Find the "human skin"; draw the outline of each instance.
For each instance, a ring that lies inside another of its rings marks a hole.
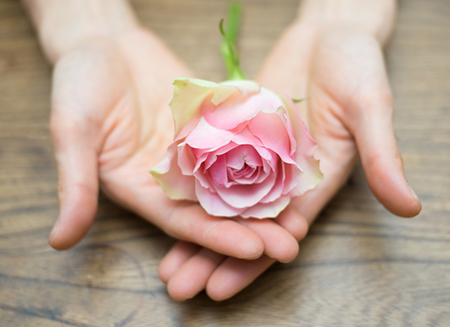
[[[267,88],[297,97],[308,97],[307,101],[298,106],[312,135],[319,144],[317,152],[325,178],[319,186],[298,198],[275,220],[229,219],[208,216],[197,204],[169,200],[147,170],[161,160],[173,136],[173,121],[167,106],[172,94],[171,82],[178,77],[194,77],[193,73],[180,62],[154,34],[141,28],[127,4],[120,0],[79,0],[63,4],[57,0],[25,0],[25,4],[36,27],[44,52],[51,63],[55,65],[52,94],[51,132],[58,166],[60,214],[50,237],[50,244],[57,249],[65,249],[77,243],[87,232],[95,217],[99,185],[110,198],[182,241],[176,244],[161,263],[159,273],[162,280],[168,284],[168,292],[175,300],[186,300],[204,289],[212,299],[221,300],[231,297],[245,287],[277,260],[285,262],[292,260],[298,253],[298,241],[306,235],[308,227],[320,211],[346,181],[359,151],[364,170],[372,192],[389,211],[401,216],[410,217],[420,213],[420,202],[407,184],[393,130],[392,101],[381,50],[392,29],[396,4],[391,0],[367,0],[362,7],[354,0],[337,1],[303,1],[298,17],[280,38],[255,79]]]

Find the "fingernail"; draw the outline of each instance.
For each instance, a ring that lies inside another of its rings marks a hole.
[[[280,263],[286,264],[291,262],[295,260],[298,256],[298,253],[297,255],[294,259],[287,261],[283,261],[279,260]],[[300,252],[300,248],[299,246],[299,250]]]
[[[54,236],[57,232],[59,225],[60,221],[59,216],[58,216],[57,220],[53,227],[49,237],[49,242],[52,243],[52,238],[53,240]]]
[[[419,197],[417,195],[410,185],[408,184],[410,190],[414,198],[418,201],[420,201]]]
[[[264,254],[264,250],[260,250],[262,251],[253,259],[258,259],[259,258]]]

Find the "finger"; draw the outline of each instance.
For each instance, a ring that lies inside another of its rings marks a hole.
[[[215,270],[226,257],[205,248],[203,248],[188,260],[173,274],[168,283],[168,294],[174,299],[178,301],[183,301],[193,297],[204,290],[209,279]]]
[[[343,26],[329,30],[324,35],[316,53],[313,74],[313,81],[311,95],[312,101],[317,103],[328,95],[329,99],[328,105],[331,109],[321,111],[331,113],[329,121],[340,121],[350,132],[355,141],[360,154],[363,166],[370,188],[379,201],[389,210],[395,214],[407,217],[417,215],[421,208],[420,202],[415,194],[408,185],[404,175],[401,159],[395,138],[392,119],[393,113],[392,99],[382,53],[378,40],[370,33],[347,26]],[[323,94],[314,93],[314,84],[317,89],[324,90]],[[340,132],[339,137],[348,137]]]
[[[200,247],[194,244],[180,241],[178,241],[170,250],[165,256],[161,262],[159,266],[158,273],[160,278],[163,282],[167,284],[169,280],[182,265],[194,255],[199,251]]]
[[[117,101],[121,93],[121,86],[125,78],[117,79],[121,65],[117,64],[117,56],[112,55],[113,51],[107,47],[103,46],[103,42],[93,42],[80,47],[60,59],[54,69],[52,95],[51,135],[58,167],[59,188],[58,193],[60,205],[59,217],[50,237],[50,244],[57,249],[65,249],[74,245],[86,234],[94,219],[97,210],[98,184],[98,154],[103,143],[99,131],[107,114]]]
[[[236,258],[227,258],[214,272],[209,279],[206,286],[206,292],[210,298],[216,301],[221,301],[230,298],[239,292],[251,283],[275,262],[275,260],[264,255],[264,256],[252,261],[241,260]]]
[[[306,219],[295,206],[289,205],[275,220],[277,224],[284,228],[287,231],[298,241],[302,240],[306,235],[308,231],[308,222]]]
[[[254,231],[262,240],[264,244],[264,254],[276,260],[283,262],[289,262],[294,260],[298,253],[299,247],[297,240],[285,229],[270,219],[251,219],[235,218],[236,221]]]
[[[83,122],[71,121],[57,113],[52,115],[51,124],[52,141],[54,147],[56,160],[58,168],[58,197],[60,206],[58,219],[50,235],[49,241],[50,245],[56,249],[61,250],[69,248],[79,242],[88,231],[93,222],[97,211],[98,191],[97,154],[89,137],[89,133],[83,126]]]
[[[421,210],[421,204],[416,194],[408,184],[404,173],[402,160],[394,133],[392,100],[390,94],[385,91],[388,88],[386,79],[382,85],[367,91],[369,95],[363,95],[360,99],[358,104],[360,113],[357,117],[354,129],[354,134],[360,155],[363,168],[370,188],[374,195],[388,210],[397,215],[405,217],[412,217],[418,214]]]
[[[196,203],[185,201],[175,201],[169,199],[158,185],[150,186],[147,193],[145,190],[131,199],[132,203],[127,204],[140,215],[161,228],[166,233],[174,238],[197,244],[210,249],[215,252],[229,256],[245,259],[254,259],[260,257],[264,250],[264,244],[260,237],[253,231],[246,227],[230,219],[212,216],[206,213],[205,210]],[[147,201],[150,197],[153,201]]]

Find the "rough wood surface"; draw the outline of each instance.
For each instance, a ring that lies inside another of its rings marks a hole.
[[[35,34],[18,1],[2,0],[0,4],[0,326],[340,326],[450,326],[450,2],[446,0],[401,0],[398,26],[387,50],[387,62],[396,105],[396,129],[408,178],[423,201],[423,211],[419,217],[409,220],[398,218],[388,213],[371,195],[360,166],[356,167],[350,181],[322,214],[301,246],[300,256],[292,263],[276,265],[238,296],[222,303],[214,303],[203,294],[185,303],[176,303],[170,299],[157,275],[157,265],[174,241],[158,230],[103,198],[94,227],[80,245],[66,252],[58,252],[48,247],[47,238],[58,211],[56,195],[56,169],[49,140],[48,122],[51,69],[42,56]],[[144,24],[158,33],[203,78],[220,80],[224,72],[218,50],[217,23],[226,11],[227,1],[135,0],[133,4]],[[278,35],[293,17],[296,0],[270,1],[245,1],[245,16],[240,43],[244,70],[252,76]]]

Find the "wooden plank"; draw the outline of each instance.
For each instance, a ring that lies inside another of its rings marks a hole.
[[[33,30],[18,2],[11,0],[2,0],[0,4],[0,326],[331,326],[450,326],[450,228],[448,221],[450,210],[450,45],[450,3],[446,0],[410,0],[401,2],[398,26],[385,54],[396,105],[395,119],[397,135],[409,181],[423,201],[423,213],[413,220],[400,219],[390,214],[372,197],[359,164],[349,182],[324,211],[301,246],[300,256],[290,264],[277,264],[242,293],[222,303],[214,303],[203,294],[181,305],[170,299],[157,275],[157,265],[174,241],[160,231],[101,197],[97,219],[88,236],[75,248],[65,252],[54,251],[47,245],[47,237],[58,211],[56,196],[57,175],[48,130],[51,67],[46,63]],[[218,51],[220,40],[216,24],[226,13],[227,1],[135,0],[131,1],[144,25],[154,30],[203,78],[220,81],[225,73]],[[243,70],[250,76],[254,75],[274,41],[295,15],[296,1],[246,0],[241,43]]]

